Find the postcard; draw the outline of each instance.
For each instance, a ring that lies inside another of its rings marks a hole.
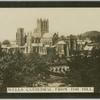
[[[61,7],[57,6],[56,3],[51,2],[54,7],[51,7],[48,2],[48,6],[41,7],[42,3],[37,3],[40,5],[36,7],[27,7],[27,5],[25,2],[25,7],[18,6],[20,7],[4,7],[0,6],[0,96],[1,98],[3,93],[4,97],[19,97],[20,94],[22,98],[26,95],[33,98],[40,98],[48,96],[49,98],[56,97],[74,97],[74,96],[78,97],[82,96],[85,97],[92,94],[93,95],[97,93],[99,97],[100,89],[100,7],[67,7],[68,6]],[[69,2],[65,2],[66,5]],[[14,3],[15,6],[18,3]],[[99,5],[100,6],[100,2]]]

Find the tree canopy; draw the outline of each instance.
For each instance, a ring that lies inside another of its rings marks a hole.
[[[45,77],[49,77],[49,72],[48,72],[49,70],[47,64],[46,65],[45,60],[42,59],[39,55],[35,54],[29,54],[25,55],[24,53],[17,51],[13,54],[8,54],[6,53],[5,55],[1,56],[0,61],[0,81],[2,81],[2,84],[0,89],[4,88],[2,89],[5,90],[7,86],[8,87],[17,87],[26,86],[30,87],[28,86],[33,86],[33,84],[40,80],[40,81],[44,81],[45,79],[45,82],[47,78]]]
[[[4,45],[10,46],[8,45],[10,45],[10,41],[9,40],[5,40],[1,43]]]
[[[69,63],[70,68],[70,72],[66,74],[68,75],[66,76],[70,79],[67,79],[67,82],[73,86],[78,87],[76,86],[81,87],[81,86],[84,87],[94,87],[95,91],[96,92],[100,92],[100,71],[99,73],[100,69],[100,50],[93,50],[91,55],[89,58],[87,55],[85,56],[78,55],[73,57]]]

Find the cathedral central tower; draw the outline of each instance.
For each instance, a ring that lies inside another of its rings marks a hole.
[[[35,30],[35,33],[39,33],[41,37],[44,35],[44,34],[49,32],[49,23],[48,19],[43,19],[39,18],[41,19],[37,19],[37,26]]]

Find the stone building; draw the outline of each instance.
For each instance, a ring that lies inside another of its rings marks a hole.
[[[19,46],[23,46],[25,43],[25,37],[24,28],[18,28],[16,34],[16,44]]]
[[[31,33],[27,33],[27,34],[26,45],[25,43],[26,47],[26,53],[31,53],[32,51],[32,33],[30,32]]]
[[[25,49],[26,53],[36,53],[42,55],[46,55],[47,54],[47,50],[45,46],[41,43],[40,42],[40,38],[38,37],[33,37],[32,32],[28,33],[27,34],[27,38],[26,47],[26,51]]]
[[[56,45],[56,54],[60,56],[60,57],[64,56],[69,57],[69,47],[67,43],[62,40],[60,42],[59,40],[57,44]]]
[[[44,34],[49,32],[49,23],[48,19],[43,19],[39,18],[41,19],[37,19],[37,26],[34,31],[34,33],[39,34],[39,35],[41,38]]]
[[[53,34],[49,33],[45,33],[41,39],[41,43],[42,43],[47,46],[52,46],[52,40]]]

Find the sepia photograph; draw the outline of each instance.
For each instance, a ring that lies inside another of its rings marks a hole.
[[[43,8],[0,8],[0,93],[43,93],[80,93],[84,94],[85,93],[100,93],[100,8],[72,8],[74,7],[66,8],[59,8],[61,7],[53,8]]]

